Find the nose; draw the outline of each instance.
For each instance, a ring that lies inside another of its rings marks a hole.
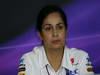
[[[58,31],[55,29],[53,29],[53,37],[58,37]]]

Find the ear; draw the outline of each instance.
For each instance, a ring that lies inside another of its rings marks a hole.
[[[43,41],[42,37],[42,33],[38,32],[37,33],[39,37],[41,41],[42,39]]]

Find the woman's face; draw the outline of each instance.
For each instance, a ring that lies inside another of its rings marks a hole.
[[[66,29],[63,21],[59,13],[55,12],[50,14],[44,19],[42,26],[42,32],[40,33],[40,37],[42,40],[45,47],[50,48],[54,48],[55,49],[64,47],[65,43],[65,36],[66,32],[65,29]]]

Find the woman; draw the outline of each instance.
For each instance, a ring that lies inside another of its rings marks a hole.
[[[41,46],[36,47],[30,52],[23,55],[20,61],[19,70],[19,71],[18,75],[94,75],[91,64],[89,57],[87,53],[81,50],[79,50],[75,48],[69,48],[66,46],[65,45],[65,40],[67,36],[67,26],[66,17],[64,13],[59,7],[53,5],[49,5],[45,7],[40,11],[40,12],[37,19],[37,25],[36,27],[38,31],[39,36],[43,43],[43,45]]]

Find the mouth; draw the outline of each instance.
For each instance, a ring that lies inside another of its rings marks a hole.
[[[52,43],[57,43],[61,42],[61,40],[53,40]]]

